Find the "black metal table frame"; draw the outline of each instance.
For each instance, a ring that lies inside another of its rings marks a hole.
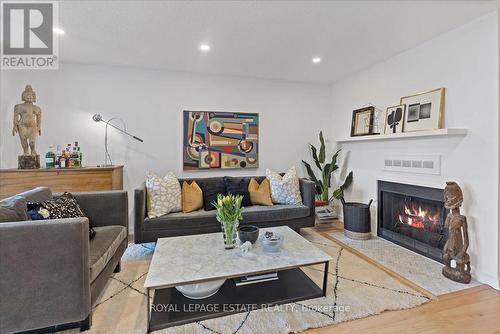
[[[298,268],[304,267],[321,264],[324,264],[324,272],[322,288],[323,297],[327,295],[328,282],[329,268],[329,260],[324,262],[313,263],[301,266],[295,268],[300,269]],[[151,294],[151,290],[160,290],[166,287],[152,288],[147,287],[147,292],[147,333],[151,332],[150,324],[151,316],[151,300],[150,302]],[[285,304],[277,302],[273,305]],[[221,313],[220,317],[228,314]],[[289,299],[286,303],[292,302]],[[228,279],[234,278],[236,277],[228,277]],[[238,312],[233,312],[232,314],[240,313]],[[168,325],[164,326],[168,328]],[[158,328],[157,328],[153,330],[158,330]],[[212,317],[216,318],[217,316]],[[195,322],[196,320],[191,321]],[[283,271],[283,269],[279,271]],[[295,300],[298,301],[299,299]],[[291,268],[286,268],[289,269]],[[272,272],[274,271],[269,271]]]

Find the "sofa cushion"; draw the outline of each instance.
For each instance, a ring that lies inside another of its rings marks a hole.
[[[168,229],[174,228],[181,229],[194,229],[209,225],[213,226],[221,224],[216,220],[216,212],[212,210],[208,211],[203,210],[200,210],[188,213],[173,213],[152,219],[145,219],[145,230]],[[243,209],[243,220],[242,224],[246,223],[265,222],[288,220],[306,217],[310,215],[309,207],[302,205],[276,205],[272,206],[251,206]]]
[[[205,211],[216,210],[212,203],[217,201],[217,194],[227,195],[226,188],[222,177],[218,181],[214,181],[211,179],[207,179],[207,181],[199,182],[199,186],[200,186],[203,192],[203,203]]]
[[[190,185],[187,181],[184,181],[182,187],[182,212],[187,213],[195,211],[203,208],[203,193],[201,189],[198,185],[196,181],[192,181]]]
[[[249,183],[248,189],[249,191],[252,204],[257,205],[262,205],[271,206],[273,205],[271,197],[269,180],[265,179],[259,184],[253,177]]]
[[[148,217],[151,218],[157,217],[172,212],[178,212],[182,210],[181,191],[181,187],[177,178],[173,172],[170,172],[162,178],[151,172],[147,172],[146,183],[147,193],[147,207]]]
[[[243,209],[244,222],[249,223],[264,221],[274,221],[289,220],[301,218],[309,216],[310,212],[309,206],[301,205],[275,205],[271,206],[254,206]]]
[[[96,233],[95,237],[90,242],[89,252],[90,252],[89,260],[90,266],[90,282],[93,282],[106,266],[109,261],[113,256],[120,245],[127,237],[127,231],[124,226],[114,225],[109,226],[95,227]]]
[[[40,187],[21,193],[11,197],[6,198],[0,201],[0,222],[9,222],[29,220],[30,219],[27,213],[27,203],[30,202],[43,201],[48,200],[52,197],[52,193],[49,188],[45,187]]]
[[[296,171],[295,166],[292,166],[285,175],[281,176],[281,175],[269,169],[266,169],[266,176],[270,183],[271,195],[273,203],[280,204],[302,204],[302,201],[300,189],[300,182]]]
[[[27,205],[28,214],[32,220],[57,219],[68,218],[86,217],[85,213],[81,209],[75,197],[70,193],[66,192],[61,195],[52,199],[39,202],[28,202]],[[93,227],[92,223],[89,219],[89,239],[94,238],[96,232]]]
[[[234,177],[224,177],[224,183],[228,194],[239,195],[243,196],[242,203],[242,207],[248,207],[252,205],[248,188],[249,186],[249,182],[248,178]]]

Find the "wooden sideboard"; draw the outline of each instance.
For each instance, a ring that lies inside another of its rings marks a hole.
[[[107,167],[89,167],[65,169],[0,169],[0,198],[4,198],[40,186],[47,186],[54,192],[62,192],[66,191],[71,192],[94,191],[119,190],[123,190],[123,166],[111,166]]]

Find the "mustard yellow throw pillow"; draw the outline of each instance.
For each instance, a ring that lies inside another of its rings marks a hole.
[[[203,194],[201,189],[195,181],[190,184],[184,180],[182,188],[182,212],[186,213],[198,210],[203,207]]]
[[[271,198],[270,187],[270,183],[268,179],[264,179],[260,185],[253,177],[249,182],[248,190],[250,194],[250,198],[253,205],[264,205],[269,206],[274,205]]]

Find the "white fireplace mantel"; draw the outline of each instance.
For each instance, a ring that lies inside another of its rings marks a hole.
[[[422,137],[435,137],[458,136],[465,136],[468,131],[467,129],[457,128],[445,128],[441,129],[424,131],[407,132],[392,134],[388,134],[370,135],[353,137],[343,138],[337,139],[336,142],[341,143],[351,142],[366,141],[389,140],[395,140],[408,139]]]

